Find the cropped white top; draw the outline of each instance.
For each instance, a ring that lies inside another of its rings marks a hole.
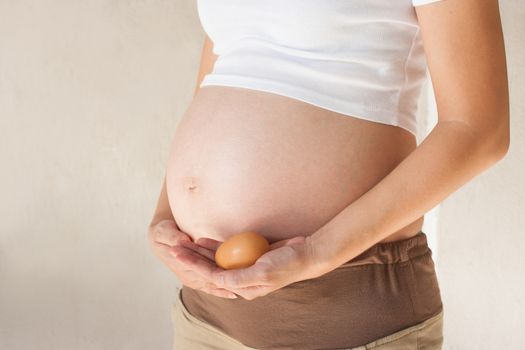
[[[367,120],[402,127],[416,136],[417,132],[416,113],[421,87],[426,77],[426,62],[417,17],[413,7],[442,0],[204,0],[198,0],[198,12],[202,27],[213,43],[213,51],[218,57],[211,72],[205,76],[200,86],[221,85],[247,88],[279,94],[346,115]]]

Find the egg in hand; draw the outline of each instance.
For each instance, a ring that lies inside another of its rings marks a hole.
[[[245,268],[254,264],[258,258],[270,250],[270,246],[269,243],[264,236],[252,231],[247,231],[232,236],[223,242],[217,249],[215,253],[215,260],[217,265],[222,268],[227,270],[230,269]]]

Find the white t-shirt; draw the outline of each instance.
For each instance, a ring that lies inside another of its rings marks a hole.
[[[401,127],[416,135],[417,131],[416,116],[419,94],[426,75],[426,62],[417,18],[414,7],[442,0],[202,0],[198,0],[199,17],[203,28],[214,44],[214,53],[218,56],[212,72],[205,76],[200,86],[217,85],[241,87],[269,92],[300,100],[323,108],[354,117]]]

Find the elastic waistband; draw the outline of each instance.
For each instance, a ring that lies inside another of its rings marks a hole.
[[[400,263],[425,254],[431,254],[431,249],[428,247],[427,236],[422,230],[415,235],[409,238],[397,241],[377,243],[357,256],[337,268],[350,266],[354,266],[369,264],[385,264]]]

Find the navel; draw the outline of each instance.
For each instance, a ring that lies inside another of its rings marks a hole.
[[[189,176],[184,178],[183,183],[184,189],[186,189],[190,191],[191,192],[195,192],[198,188],[196,181],[197,180],[193,177]]]

